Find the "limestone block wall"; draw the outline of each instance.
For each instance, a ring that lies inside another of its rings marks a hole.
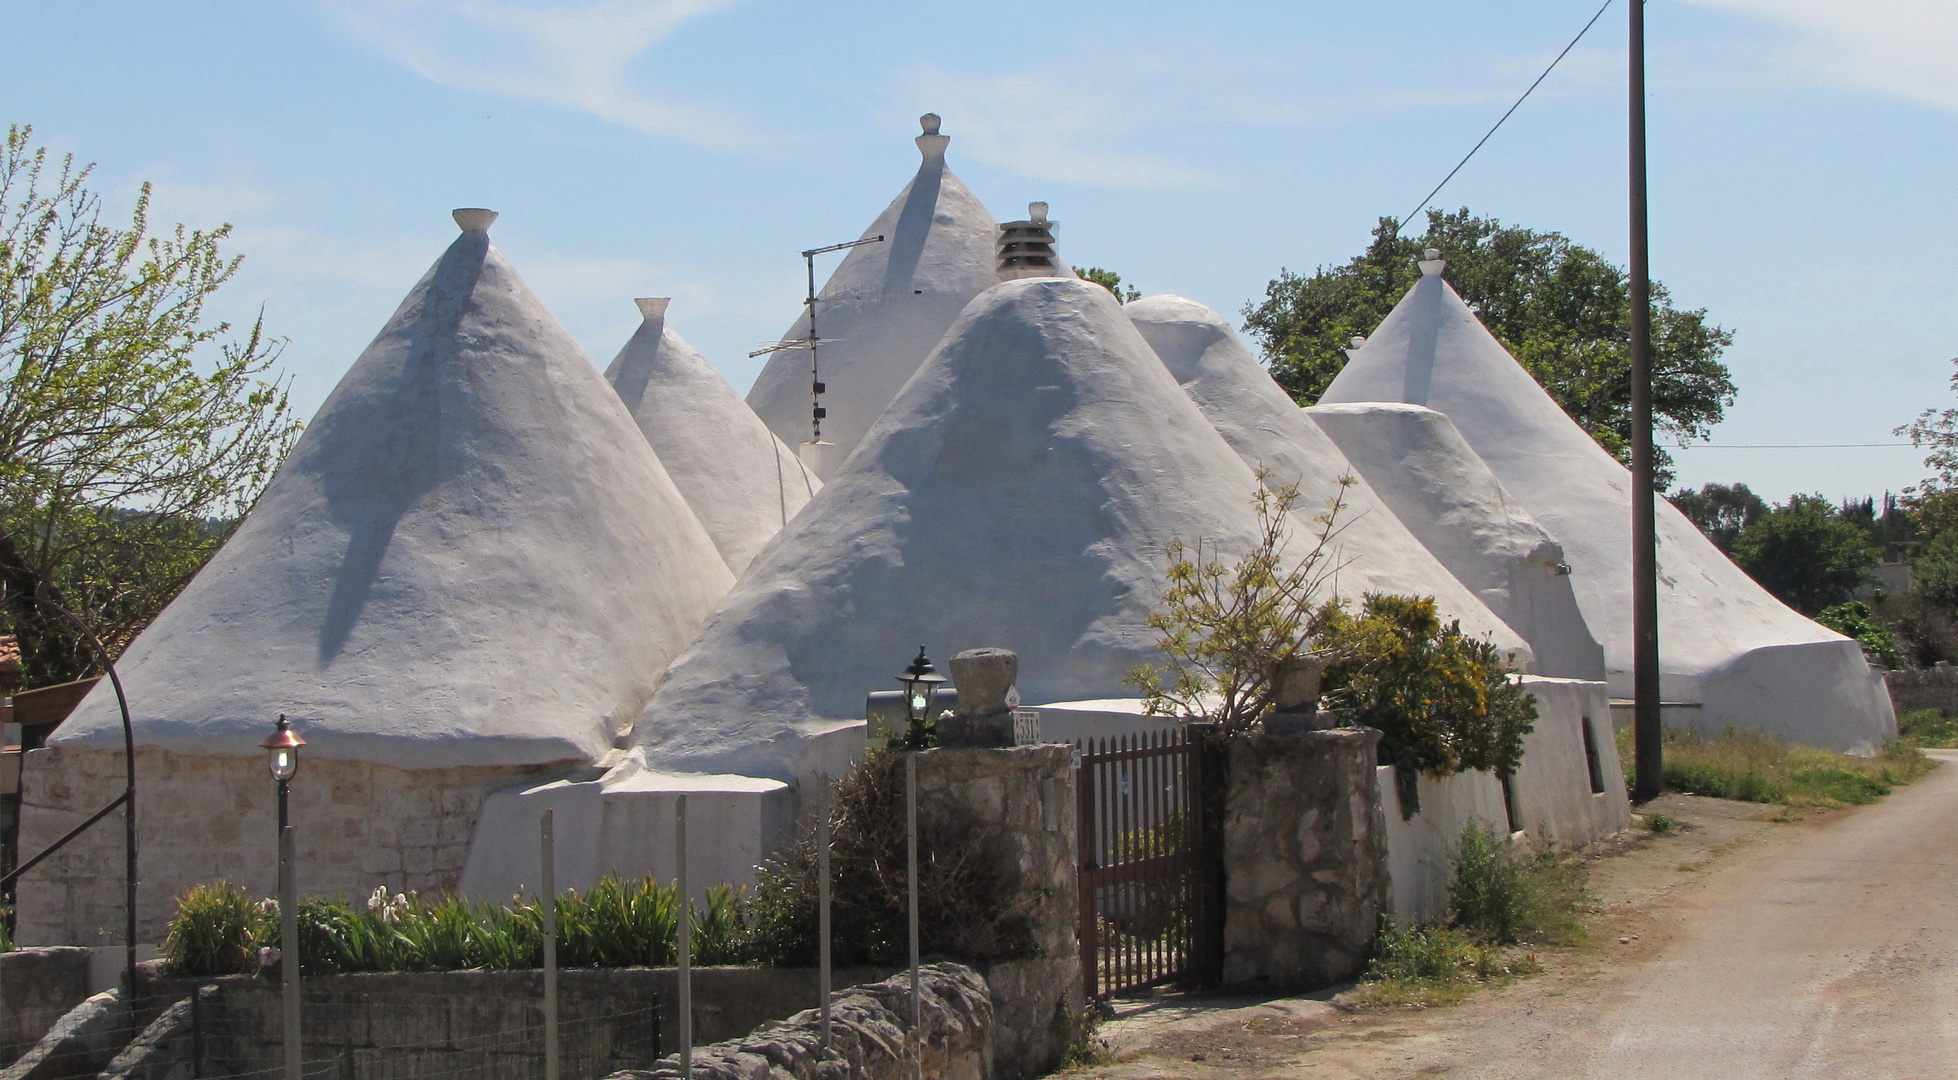
[[[84,949],[57,947],[11,951],[0,955],[0,1063],[11,1063],[35,1043],[65,1014],[88,997],[89,956]]]
[[[1078,886],[1076,804],[1070,784],[1070,746],[1050,744],[993,749],[935,749],[917,754],[918,799],[921,830],[937,820],[985,823],[992,857],[1022,886],[1014,902],[1028,917],[1038,956],[981,966],[994,983],[999,1020],[990,1051],[992,1076],[1006,1078],[1043,1076],[1058,1064],[1059,1047],[1051,1038],[1057,1011],[1077,1015],[1082,1006],[1077,932]]]
[[[1947,715],[1958,714],[1958,671],[1944,663],[1940,663],[1932,669],[1887,671],[1883,673],[1885,684],[1896,711],[1936,709]]]
[[[298,879],[301,894],[361,896],[382,884],[395,891],[455,889],[482,799],[492,789],[563,773],[575,763],[412,770],[356,761],[303,758],[289,797],[299,854]],[[138,939],[160,942],[176,897],[193,885],[227,878],[256,896],[276,892],[276,788],[261,757],[197,758],[141,746],[137,750],[139,884]],[[123,826],[115,812],[22,878],[17,885],[17,937],[24,945],[118,943],[124,923]],[[124,767],[122,752],[51,746],[26,753],[23,771],[21,850],[37,853],[123,791]]]
[[[1348,728],[1229,740],[1223,836],[1225,909],[1223,981],[1227,987],[1261,983],[1261,988],[1318,988],[1350,978],[1364,962],[1381,914],[1389,904],[1388,849],[1375,763],[1380,732],[1372,729]]]

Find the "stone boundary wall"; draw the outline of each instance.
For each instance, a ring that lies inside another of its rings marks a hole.
[[[1900,713],[1909,710],[1937,709],[1947,716],[1958,715],[1958,670],[1941,663],[1932,669],[1885,671],[1883,677],[1895,710]]]
[[[75,946],[16,950],[0,954],[0,1062],[12,1063],[40,1040],[60,1018],[89,997],[89,951]]]
[[[575,763],[412,771],[358,761],[303,758],[289,796],[299,855],[298,880],[301,894],[356,898],[383,884],[393,891],[455,890],[482,799],[493,789],[562,774]],[[276,893],[276,789],[261,756],[222,758],[191,757],[139,746],[137,752],[139,852],[138,941],[160,943],[177,897],[193,885],[229,879],[256,897]],[[28,945],[106,945],[119,943],[124,922],[123,833],[119,811],[90,829],[17,882],[17,940]],[[122,752],[47,746],[24,754],[20,835],[21,851],[37,853],[122,792],[125,780]]]
[[[302,1018],[307,1062],[337,1060],[351,1044],[362,1080],[460,1070],[516,1078],[541,1076],[543,980],[541,971],[464,971],[346,974],[305,979]],[[585,1076],[646,1065],[664,1051],[679,1028],[676,969],[561,969],[559,976],[561,1046],[566,1062],[603,1063]],[[246,976],[213,978],[164,977],[148,983],[141,1000],[147,1012],[187,998],[200,987],[217,987],[207,1000],[207,1054],[232,1074],[280,1068],[283,1061],[282,995],[278,980]],[[704,967],[693,970],[693,1017],[696,1042],[723,1041],[819,1003],[816,970]],[[832,976],[840,986],[881,978],[889,972],[872,969],[837,969]]]
[[[821,1045],[819,1013],[810,1009],[781,1022],[765,1025],[741,1038],[693,1049],[690,1080],[906,1080],[915,1074],[940,1080],[994,1080],[993,1044],[1001,1028],[995,1012],[993,990],[977,972],[960,964],[938,963],[920,968],[920,1029],[912,1033],[909,973],[840,992],[833,1001],[830,1046]],[[684,1080],[677,1055],[669,1055],[649,1069],[616,1072],[607,1080]]]
[[[1349,979],[1363,966],[1389,899],[1388,851],[1375,763],[1380,732],[1366,727],[1229,739],[1223,829],[1225,906],[1223,984],[1234,989],[1256,985],[1261,990],[1316,989]]]

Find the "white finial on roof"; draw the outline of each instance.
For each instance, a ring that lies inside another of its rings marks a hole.
[[[460,228],[465,231],[486,231],[499,216],[497,212],[482,208],[458,208],[452,211],[452,217]]]
[[[937,113],[927,113],[920,117],[920,122],[923,132],[915,141],[921,152],[928,162],[937,159],[942,159],[950,138],[940,133],[941,119]]]
[[[634,302],[645,319],[663,318],[671,301],[671,298],[635,298]]]
[[[1048,220],[1049,204],[1043,201],[1029,202],[1028,210],[1029,220],[1039,223],[1044,223]]]
[[[1423,253],[1423,259],[1419,262],[1419,266],[1424,276],[1435,276],[1441,273],[1446,264],[1437,248],[1426,248]]]
[[[1355,350],[1364,346],[1367,340],[1365,336],[1356,334],[1351,337],[1348,345]]]

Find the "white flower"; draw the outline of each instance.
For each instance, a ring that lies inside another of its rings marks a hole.
[[[279,961],[281,953],[278,948],[266,946],[259,949],[258,959],[261,968],[268,968]]]
[[[385,907],[388,903],[388,892],[384,884],[374,890],[367,899],[366,906],[369,911],[376,911]]]
[[[270,915],[279,913],[279,904],[277,898],[268,898],[261,901],[258,907],[261,913]]]

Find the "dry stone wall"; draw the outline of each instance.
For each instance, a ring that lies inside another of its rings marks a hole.
[[[909,973],[842,991],[833,1000],[830,1045],[822,1045],[819,1013],[810,1009],[781,1022],[764,1025],[745,1037],[693,1049],[690,1078],[694,1080],[899,1080],[917,1075],[945,1080],[990,1080],[995,1074],[991,1043],[1000,1031],[991,988],[979,973],[962,965],[941,962],[920,968],[920,1026],[912,1029]],[[649,1070],[618,1071],[607,1080],[682,1080],[678,1055],[668,1055]]]
[[[1378,731],[1358,727],[1231,739],[1229,743],[1224,827],[1225,909],[1223,983],[1272,989],[1317,988],[1350,978],[1364,962],[1382,912],[1389,908],[1389,881],[1385,827],[1375,774]]]

